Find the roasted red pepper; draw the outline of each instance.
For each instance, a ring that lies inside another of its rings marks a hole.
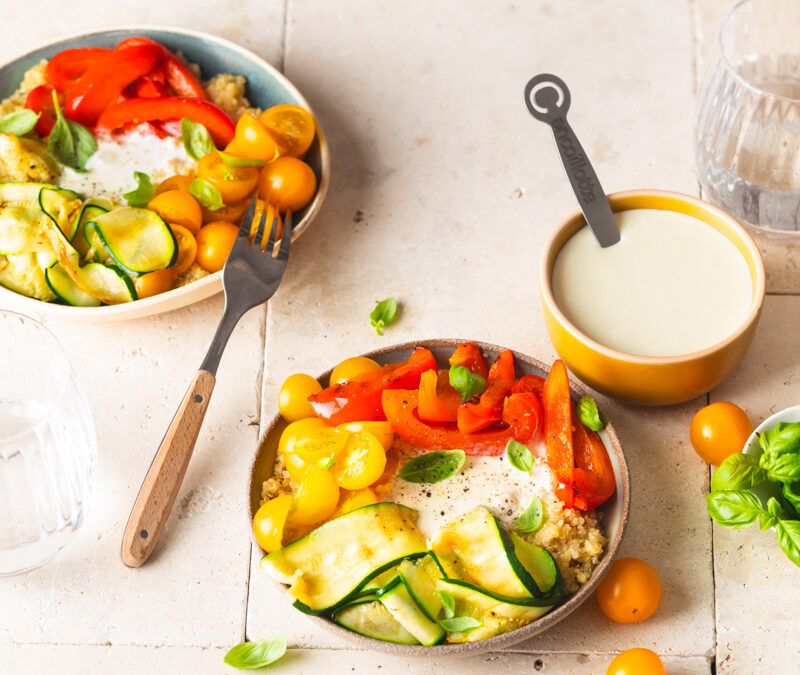
[[[598,434],[581,423],[577,420],[573,432],[573,446],[575,466],[573,472],[574,490],[575,494],[573,502],[575,507],[581,510],[589,510],[602,504],[615,492],[616,484],[613,468],[607,451]]]
[[[110,54],[112,49],[87,47],[63,50],[50,58],[45,68],[45,81],[59,92],[64,92],[68,89],[93,65],[100,59]]]
[[[476,343],[472,342],[466,342],[458,345],[455,351],[449,360],[450,366],[461,365],[466,367],[472,372],[486,378],[489,370],[485,358]]]
[[[162,45],[145,37],[136,36],[124,40],[118,44],[116,49],[123,49],[130,46],[149,45],[155,45],[162,50],[162,62],[167,82],[178,96],[193,98],[208,99],[208,95],[202,85],[186,66],[172,52]]]
[[[41,85],[31,89],[27,96],[24,107],[29,109],[39,114],[40,116],[35,126],[35,131],[42,136],[47,136],[50,132],[55,124],[56,120],[52,96],[53,88],[49,85]]]
[[[148,77],[144,77],[137,80],[126,89],[126,93],[129,93],[128,98],[154,98],[165,97],[169,95],[166,85],[156,79]]]
[[[573,473],[574,465],[572,408],[567,370],[563,361],[557,360],[553,364],[544,385],[542,399],[544,418],[544,435],[547,463],[554,475],[556,496],[563,501],[566,508],[573,507]]]
[[[428,422],[455,422],[457,418],[457,413],[461,400],[460,394],[449,384],[449,370],[438,371],[430,370],[422,373],[419,389],[418,406],[418,415],[421,420]]]
[[[533,439],[538,430],[542,416],[542,409],[538,395],[531,393],[513,393],[505,399],[502,416],[502,420],[510,425],[512,436],[521,443],[527,443]]]
[[[473,434],[462,434],[453,424],[426,424],[417,417],[416,410],[418,403],[418,392],[399,389],[383,390],[382,397],[382,404],[386,419],[390,422],[395,433],[406,441],[422,449],[435,450],[462,449],[467,455],[482,455],[497,456],[502,455],[511,436],[510,429],[491,430]]]
[[[334,425],[353,421],[386,420],[381,403],[381,392],[387,389],[416,389],[419,385],[422,373],[436,368],[435,358],[428,349],[418,347],[406,363],[388,365],[379,370],[370,371],[354,377],[347,381],[330,387],[308,398],[316,414]]]
[[[127,124],[138,124],[144,122],[154,122],[177,119],[187,117],[205,126],[218,147],[224,147],[234,138],[235,124],[228,114],[210,101],[177,97],[164,97],[162,98],[135,98],[115,104],[106,109],[97,121],[96,130],[101,133],[110,133]]]
[[[65,102],[65,116],[84,125],[93,126],[104,111],[116,101],[129,84],[154,69],[163,53],[158,45],[140,45],[112,51],[92,63],[74,85],[69,88]]]
[[[458,411],[457,420],[459,431],[464,434],[476,432],[502,419],[504,401],[511,391],[515,381],[515,374],[512,350],[505,350],[497,358],[490,368],[486,379],[487,385],[485,391],[481,394],[478,403],[469,402],[461,405]]]
[[[545,379],[536,375],[529,374],[522,377],[514,384],[511,390],[512,393],[533,393],[541,397],[542,392],[544,387]]]

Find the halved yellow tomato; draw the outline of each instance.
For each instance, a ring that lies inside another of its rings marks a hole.
[[[386,463],[386,454],[383,446],[376,436],[366,430],[352,434],[342,455],[337,458],[336,463],[331,470],[334,475],[339,486],[345,489],[354,491],[367,487],[378,480],[382,474]]]
[[[391,425],[388,421],[357,421],[342,424],[337,427],[354,433],[365,431],[374,435],[379,441],[385,450],[389,450],[394,441],[394,432]]]
[[[253,528],[256,539],[263,550],[269,553],[281,547],[284,528],[293,500],[292,495],[282,495],[266,502],[259,508],[254,517]]]
[[[173,223],[168,223],[176,238],[178,249],[178,253],[177,260],[171,268],[175,275],[180,275],[187,271],[195,261],[197,253],[197,242],[195,237],[190,230],[181,225]]]
[[[159,195],[164,192],[168,191],[177,190],[183,191],[188,193],[190,185],[194,178],[194,174],[188,175],[177,174],[167,178],[159,183],[155,190],[155,194]]]
[[[296,440],[293,446],[292,452],[305,462],[309,464],[325,460],[338,458],[346,448],[352,434],[348,431],[332,427],[315,429],[305,436]]]
[[[339,500],[339,487],[336,480],[330,471],[323,469],[315,464],[311,464],[307,468],[299,485],[293,496],[292,506],[288,518],[290,522],[309,525],[320,522],[326,519],[335,511]]]
[[[319,418],[314,417],[312,418],[307,418],[290,423],[283,431],[279,441],[278,451],[284,454],[293,452],[294,445],[298,439],[306,437],[313,431],[323,428],[332,428]]]
[[[339,503],[332,517],[337,517],[363,506],[377,503],[378,499],[374,492],[369,488],[364,488],[355,491],[343,490],[340,491],[340,496]]]
[[[316,131],[316,126],[313,116],[306,110],[299,106],[291,104],[282,104],[271,107],[262,113],[259,120],[277,144],[281,156],[302,157],[308,149],[313,141]]]
[[[202,224],[202,210],[200,204],[189,192],[175,189],[159,193],[148,203],[148,208],[158,213],[165,221],[183,226],[194,234],[198,232]]]
[[[176,276],[175,268],[171,267],[145,274],[141,276],[133,278],[133,282],[139,299],[150,297],[167,291],[171,289],[174,283]]]
[[[272,161],[277,157],[278,145],[264,125],[256,117],[244,112],[237,122],[234,139],[226,149],[226,152],[235,156]]]
[[[232,167],[226,164],[218,152],[211,152],[202,157],[197,163],[197,177],[206,181],[218,190],[224,203],[228,204],[242,200],[254,191],[259,177],[259,170],[255,168]]]

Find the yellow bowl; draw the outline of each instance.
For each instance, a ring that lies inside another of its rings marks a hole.
[[[765,273],[761,255],[752,238],[733,217],[702,200],[678,193],[653,190],[637,190],[614,193],[608,196],[613,212],[640,209],[657,209],[684,213],[706,223],[721,233],[734,244],[746,261],[751,275],[753,291],[750,309],[745,321],[726,338],[703,350],[679,356],[659,357],[632,355],[602,345],[577,329],[557,305],[552,288],[552,271],[563,245],[586,223],[580,211],[576,211],[560,224],[546,245],[541,266],[540,281],[546,327],[556,350],[571,370],[588,385],[612,397],[643,405],[669,405],[693,399],[714,388],[730,374],[742,359],[751,342],[758,322],[765,293]]]

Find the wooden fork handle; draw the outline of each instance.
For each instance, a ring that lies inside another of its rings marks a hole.
[[[124,534],[121,553],[123,561],[129,567],[140,567],[149,557],[156,546],[170,514],[184,477],[215,385],[215,375],[205,370],[200,370],[194,378],[167,431],[148,471],[133,507]]]

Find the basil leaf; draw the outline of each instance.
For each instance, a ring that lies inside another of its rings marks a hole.
[[[216,148],[209,132],[205,126],[187,117],[181,118],[181,135],[184,147],[187,153],[193,160],[198,161],[207,154],[216,150]]]
[[[438,591],[442,602],[442,606],[445,614],[445,619],[453,618],[455,613],[455,603],[454,596],[449,591],[443,590]]]
[[[85,171],[85,167],[88,160],[97,150],[97,145],[93,135],[89,130],[76,122],[66,119],[61,110],[55,90],[53,92],[53,103],[56,116],[56,122],[48,137],[47,144],[48,151],[62,164],[80,172]]]
[[[760,531],[764,531],[771,528],[776,526],[779,519],[767,513],[762,513],[758,518],[758,523]]]
[[[605,421],[602,417],[593,398],[589,396],[583,396],[580,400],[577,407],[580,421],[586,427],[594,431],[601,431],[605,426]]]
[[[776,533],[778,542],[781,548],[790,560],[796,565],[800,567],[800,521],[796,520],[780,520],[776,526]]]
[[[514,526],[517,531],[524,534],[534,533],[539,530],[544,523],[545,515],[542,500],[537,496],[532,501],[530,505],[523,514],[514,520]]]
[[[768,479],[775,482],[790,483],[800,480],[800,455],[791,453],[775,454],[772,452],[767,452],[762,454],[759,461],[760,467],[766,471]]]
[[[75,144],[75,149],[78,167],[80,170],[84,170],[89,158],[97,151],[97,144],[93,135],[87,128],[72,120],[68,120],[67,122]]]
[[[253,670],[262,668],[278,660],[285,654],[287,647],[287,641],[285,635],[277,635],[258,641],[240,643],[228,651],[224,658],[225,663],[235,668],[245,670]]]
[[[438,451],[430,452],[411,459],[401,468],[398,474],[400,478],[408,482],[419,483],[436,483],[447,479],[459,472],[465,463],[465,452],[458,450]]]
[[[800,422],[793,423],[779,423],[772,429],[762,432],[759,437],[759,445],[765,453],[780,454],[787,453],[796,453],[800,452]]]
[[[800,484],[796,483],[783,483],[781,487],[782,495],[795,512],[795,515],[800,518]]]
[[[258,168],[266,165],[271,162],[259,159],[236,157],[225,152],[219,151],[219,154],[225,164],[230,167],[235,168]],[[276,148],[276,155],[273,159],[277,158],[278,152]]]
[[[512,438],[509,441],[506,447],[506,455],[511,466],[523,472],[530,473],[533,467],[533,456],[526,446]]]
[[[190,185],[189,193],[197,199],[200,204],[208,210],[213,212],[223,208],[224,204],[220,193],[218,189],[203,179],[195,178]]]
[[[732,490],[739,490],[751,488],[766,482],[767,478],[767,472],[759,466],[759,457],[740,453],[735,453],[727,457],[713,473],[711,480],[711,491]]]
[[[482,625],[481,623],[474,618],[469,616],[460,616],[458,617],[447,618],[439,620],[439,624],[449,632],[454,632],[463,633],[468,632]]]
[[[390,297],[378,303],[371,313],[370,316],[371,325],[376,328],[377,335],[383,336],[383,327],[390,325],[396,320],[398,306],[395,297]]]
[[[325,457],[317,460],[317,465],[321,468],[327,470],[331,468],[336,464],[336,460],[332,457]]]
[[[707,509],[711,518],[720,525],[732,529],[740,529],[751,526],[762,513],[764,513],[759,499],[751,492],[744,490],[726,490],[712,493],[706,495]]]
[[[9,133],[21,137],[33,130],[40,116],[40,115],[31,110],[23,109],[8,114],[0,118],[0,133]]]
[[[130,206],[142,208],[146,207],[155,196],[155,188],[148,174],[136,170],[133,175],[138,185],[136,189],[122,194],[122,197],[125,198]]]
[[[450,366],[449,373],[449,384],[460,393],[462,402],[467,401],[474,396],[482,394],[486,387],[486,381],[481,375],[474,373],[462,365]]]

